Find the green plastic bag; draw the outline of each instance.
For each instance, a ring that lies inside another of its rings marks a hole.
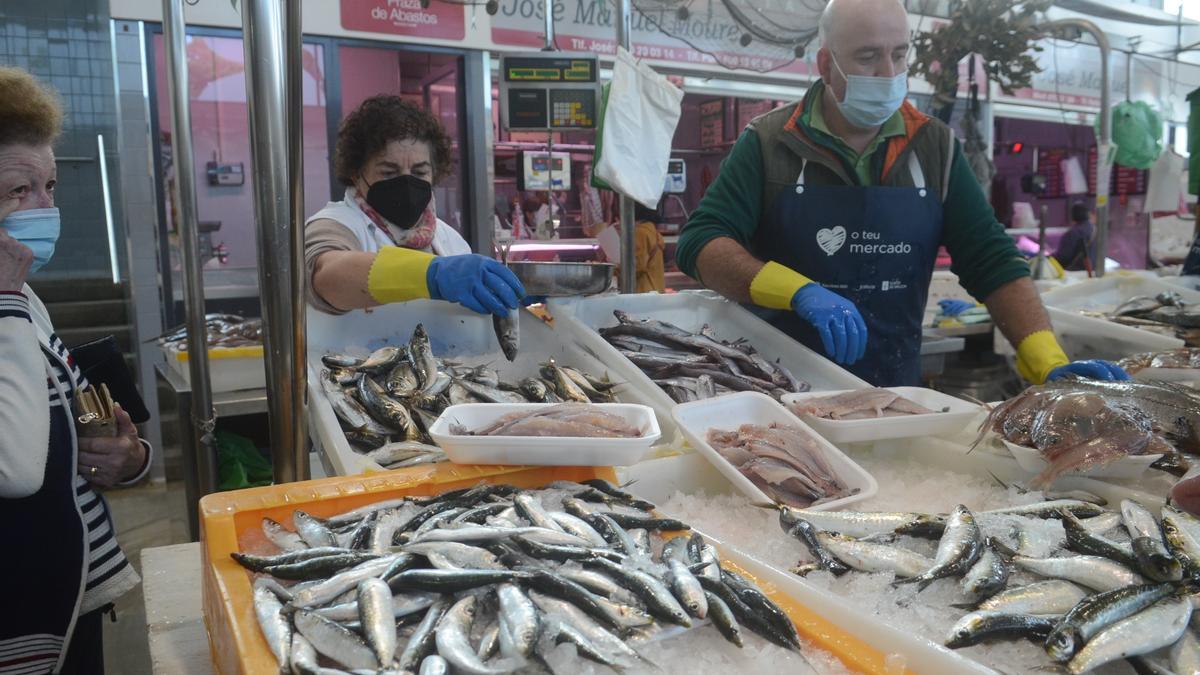
[[[1130,102],[1126,101],[1116,105],[1112,110],[1112,140],[1116,147],[1114,162],[1123,166],[1138,169],[1149,169],[1158,158],[1162,150],[1162,135],[1163,123],[1161,117],[1153,108],[1143,101]],[[1099,118],[1097,118],[1096,129],[1099,138]]]
[[[222,491],[269,485],[273,483],[273,472],[269,462],[251,440],[240,435],[219,430],[216,434],[219,484],[217,489]]]

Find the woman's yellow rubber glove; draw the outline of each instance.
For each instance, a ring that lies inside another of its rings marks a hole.
[[[431,297],[427,281],[428,270],[436,255],[417,250],[399,247],[384,247],[379,250],[368,274],[368,291],[372,298],[381,304],[420,299],[427,299]]]

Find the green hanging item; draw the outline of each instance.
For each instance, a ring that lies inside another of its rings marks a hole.
[[[1114,162],[1122,166],[1138,169],[1149,169],[1158,158],[1162,150],[1162,133],[1163,123],[1160,114],[1143,101],[1126,101],[1112,107],[1112,141],[1116,148]],[[1096,132],[1099,138],[1099,117],[1097,117]]]
[[[1188,182],[1188,193],[1192,195],[1200,195],[1200,87],[1186,96],[1189,105],[1188,134],[1189,167]]]
[[[222,491],[269,485],[273,483],[273,472],[269,462],[250,439],[240,435],[219,430],[216,434],[219,484],[217,489]]]

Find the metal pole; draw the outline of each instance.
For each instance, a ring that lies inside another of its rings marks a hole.
[[[184,11],[183,0],[163,0],[164,39],[171,118],[173,161],[175,170],[174,195],[182,253],[182,271],[189,357],[191,433],[194,439],[198,492],[205,493],[214,485],[212,470],[216,461],[214,429],[215,422],[208,362],[203,279],[200,261],[193,150],[191,133]]]
[[[1071,28],[1088,32],[1096,41],[1101,52],[1100,133],[1098,138],[1096,184],[1096,214],[1097,224],[1096,243],[1097,259],[1094,264],[1096,276],[1104,276],[1108,247],[1109,217],[1108,206],[1112,163],[1109,157],[1109,150],[1111,139],[1110,45],[1105,33],[1093,22],[1081,19],[1063,19],[1044,23],[1041,27],[1047,33],[1051,34],[1064,28]]]
[[[634,201],[625,195],[620,193],[619,198],[620,226],[620,259],[621,259],[619,284],[621,294],[636,293],[636,259]],[[632,0],[619,0],[619,13],[617,24],[617,44],[627,50],[631,50],[632,24]]]
[[[493,135],[492,114],[493,107],[490,55],[489,51],[470,51],[464,57],[464,79],[466,91],[464,136],[467,150],[467,168],[466,183],[469,196],[467,217],[464,224],[465,234],[475,253],[491,256],[494,246],[493,215],[495,211]]]
[[[544,0],[544,7],[545,39],[543,51],[556,51],[555,40],[555,32],[553,10],[554,0]]]
[[[300,156],[302,148],[301,35],[299,3],[286,0],[243,0],[242,9],[246,80],[257,237],[259,279],[262,305],[272,463],[276,484],[308,478],[305,418],[306,377],[302,261],[303,176]]]

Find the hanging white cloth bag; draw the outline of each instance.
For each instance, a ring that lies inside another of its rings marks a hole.
[[[674,132],[680,117],[683,92],[649,66],[638,62],[626,49],[618,48],[602,124],[595,174],[615,190],[650,208],[657,208],[666,176]]]

